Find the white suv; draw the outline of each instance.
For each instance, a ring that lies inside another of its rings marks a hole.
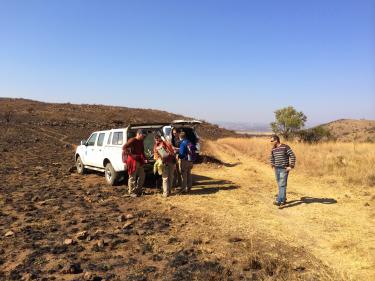
[[[108,184],[114,185],[120,177],[126,170],[126,166],[122,161],[122,147],[130,138],[134,137],[138,129],[143,129],[148,132],[144,140],[145,154],[149,162],[145,167],[145,172],[151,172],[154,163],[153,152],[154,138],[155,134],[160,133],[166,140],[172,140],[172,132],[173,128],[178,128],[183,130],[187,133],[188,139],[190,135],[196,145],[196,151],[199,155],[200,148],[199,139],[195,131],[195,126],[202,123],[199,121],[195,121],[178,120],[170,123],[144,124],[130,125],[125,128],[115,129],[93,132],[87,140],[83,140],[76,150],[75,155],[75,160],[78,174],[84,174],[87,169],[105,172],[105,178]]]

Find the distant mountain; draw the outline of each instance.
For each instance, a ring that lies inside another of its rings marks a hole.
[[[221,127],[230,130],[242,132],[267,133],[272,131],[269,124],[263,123],[242,122],[234,122],[220,121],[216,121],[218,122],[213,122]]]
[[[348,141],[369,142],[375,142],[375,120],[368,120],[360,119],[362,120],[346,119],[341,119],[325,124],[321,125],[330,131],[334,138],[340,141]]]

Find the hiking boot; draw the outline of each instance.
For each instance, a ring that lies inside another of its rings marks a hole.
[[[131,193],[129,196],[133,198],[135,198],[139,196],[135,193]]]
[[[282,204],[280,202],[276,201],[275,202],[274,200],[273,205],[280,206]]]

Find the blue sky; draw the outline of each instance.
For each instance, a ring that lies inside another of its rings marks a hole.
[[[375,0],[287,1],[219,1],[154,1],[94,1],[66,0],[34,1],[0,0],[0,97],[21,97],[54,102],[89,103],[161,109],[211,121],[241,121],[268,123],[274,119],[274,110],[290,105],[306,114],[311,125],[342,118],[358,118],[375,119]]]

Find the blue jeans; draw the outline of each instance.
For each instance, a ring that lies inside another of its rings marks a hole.
[[[275,175],[278,187],[278,196],[276,201],[280,203],[286,201],[286,192],[288,176],[288,171],[286,171],[286,168],[279,167],[275,167]]]

